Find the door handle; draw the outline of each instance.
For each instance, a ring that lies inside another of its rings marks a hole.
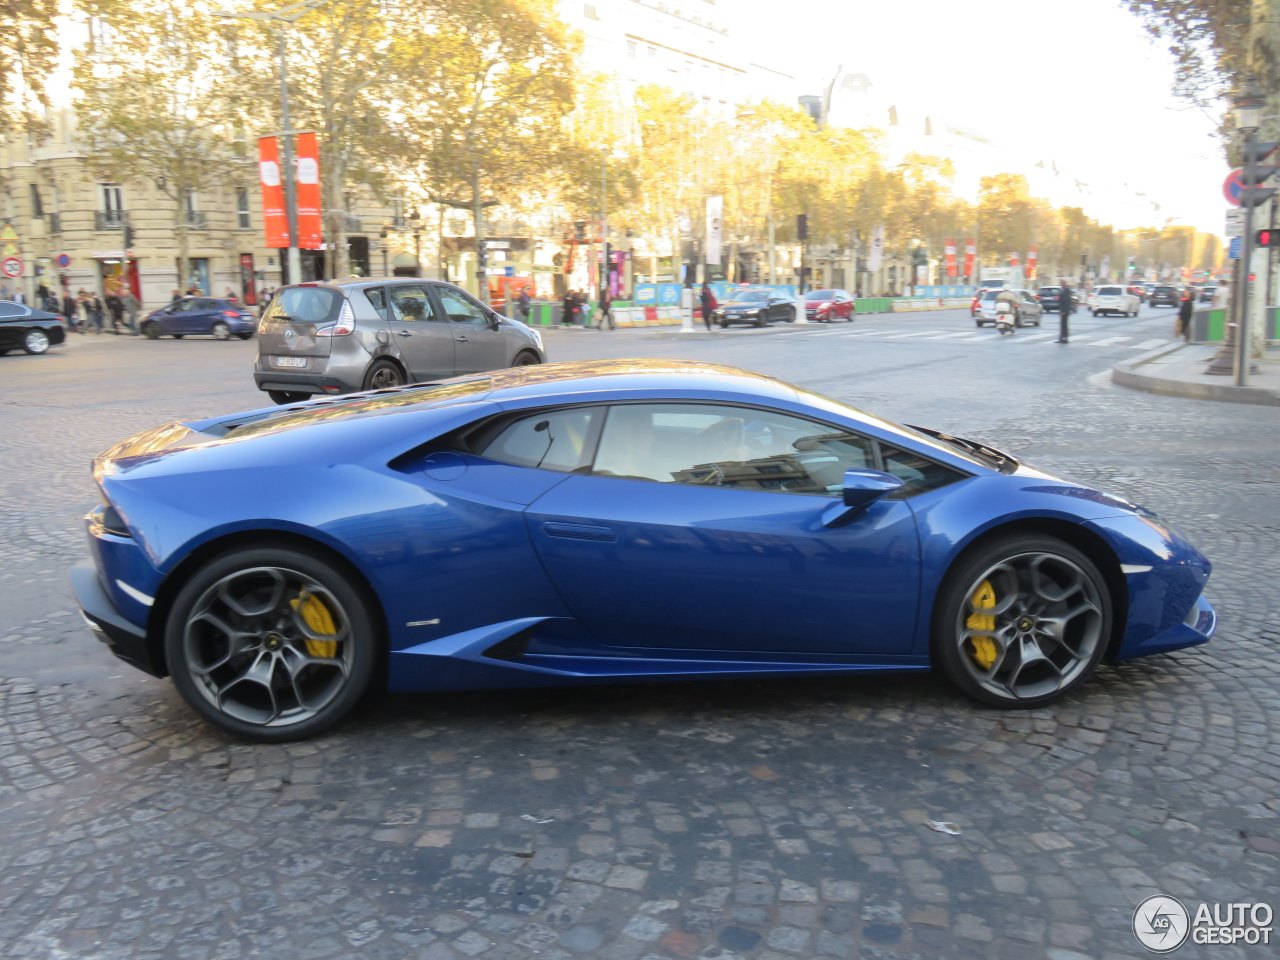
[[[401,330],[397,331],[397,335],[403,337],[409,337],[413,336],[413,332],[405,330]]]
[[[610,527],[596,525],[549,521],[543,524],[543,530],[549,536],[566,539],[575,539],[604,542],[612,542],[618,540],[618,532]]]
[[[468,342],[468,338],[465,336],[459,335],[454,338],[458,342]]]

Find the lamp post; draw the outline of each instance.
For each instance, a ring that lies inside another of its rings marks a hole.
[[[412,234],[414,241],[415,271],[415,276],[421,278],[422,274],[420,255],[421,221],[421,215],[419,210],[415,209],[407,218],[412,227]]]
[[[274,10],[241,13],[224,10],[214,11],[214,15],[222,18],[250,20],[271,24],[279,24],[275,28],[280,79],[280,92],[282,129],[279,134],[282,143],[284,188],[289,243],[286,262],[289,281],[295,283],[302,281],[297,214],[295,172],[291,137],[296,132],[291,129],[289,111],[289,97],[285,27],[291,26],[308,13],[326,4],[330,0],[300,0]]]
[[[387,248],[390,231],[390,227],[384,224],[380,232],[380,241],[383,269],[382,274],[384,278],[389,276],[388,269],[388,261]]]

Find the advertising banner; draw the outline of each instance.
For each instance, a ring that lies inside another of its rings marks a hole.
[[[287,248],[289,244],[288,222],[286,214],[282,176],[277,139],[273,137],[261,137],[258,142],[259,150],[259,174],[262,198],[265,239],[265,245],[269,248]]]
[[[875,228],[872,235],[871,248],[870,254],[868,260],[868,271],[873,272],[878,271],[881,267],[883,255],[884,243],[884,227],[881,225]]]
[[[1035,275],[1038,256],[1038,247],[1034,245],[1030,247],[1027,257],[1025,271],[1025,275],[1028,279]]]
[[[708,196],[706,203],[706,238],[705,265],[720,265],[722,261],[722,236],[723,196]]]
[[[300,133],[297,138],[296,185],[297,207],[297,218],[299,238],[298,245],[301,249],[318,250],[323,248],[323,230],[321,218],[321,190],[320,186],[318,141],[315,133]]]
[[[976,242],[971,239],[966,239],[965,244],[965,255],[963,272],[963,276],[969,278],[973,276],[974,272],[976,253]]]
[[[946,275],[949,277],[955,277],[957,272],[956,253],[956,247],[953,240],[949,239],[945,241],[944,251]]]

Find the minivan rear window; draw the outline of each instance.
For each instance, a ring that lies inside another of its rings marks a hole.
[[[1098,288],[1098,296],[1119,296],[1123,292],[1121,287],[1116,286],[1104,286]]]
[[[264,315],[264,320],[291,321],[302,323],[325,323],[340,308],[341,294],[327,287],[300,287],[284,287],[274,296]]]

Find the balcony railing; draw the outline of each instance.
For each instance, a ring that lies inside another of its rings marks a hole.
[[[122,230],[128,221],[128,216],[124,211],[118,210],[95,211],[95,229],[100,231],[107,230]]]

